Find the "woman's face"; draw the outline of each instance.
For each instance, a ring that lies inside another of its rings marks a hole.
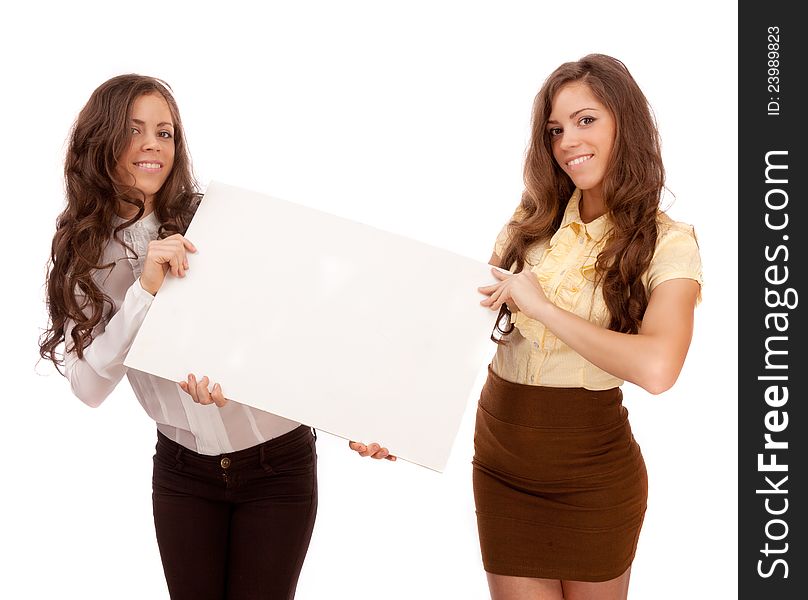
[[[602,190],[602,182],[606,173],[616,134],[616,126],[613,114],[595,97],[587,84],[580,82],[575,82],[566,85],[559,90],[553,100],[551,113],[546,128],[550,138],[553,156],[563,171],[569,175],[576,187],[592,195],[600,197]]]
[[[170,109],[165,99],[158,94],[146,94],[137,98],[133,104],[128,124],[131,138],[129,146],[120,158],[117,165],[117,175],[122,183],[133,186],[145,194],[147,207],[153,202],[155,194],[161,189],[173,167],[175,151],[174,134],[174,125]]]

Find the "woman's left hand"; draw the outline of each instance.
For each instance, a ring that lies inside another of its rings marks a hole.
[[[216,382],[210,390],[209,388],[210,382],[207,376],[203,376],[201,380],[197,381],[194,374],[189,374],[186,381],[179,382],[179,385],[183,391],[190,395],[195,402],[204,405],[215,404],[219,407],[223,407],[228,401],[224,396],[220,385]]]
[[[397,457],[389,453],[388,449],[380,446],[380,444],[374,442],[369,445],[366,445],[359,442],[349,441],[349,447],[363,457],[367,457],[369,456],[375,459],[385,459],[391,461],[395,461]]]
[[[541,320],[539,316],[543,307],[550,304],[535,274],[528,267],[516,274],[511,274],[492,267],[491,271],[499,283],[477,288],[478,291],[488,297],[481,301],[481,305],[488,307],[493,311],[498,311],[503,304],[508,303],[510,308],[517,310],[536,320]]]

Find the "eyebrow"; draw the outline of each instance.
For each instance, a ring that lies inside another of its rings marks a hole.
[[[569,118],[572,119],[580,113],[586,111],[599,111],[599,109],[593,107],[589,107],[587,108],[583,108],[578,110],[574,112],[569,115]],[[554,124],[558,124],[558,122],[554,120],[548,120],[548,125],[552,123]]]
[[[144,121],[138,119],[132,118],[133,119],[129,119],[134,123],[142,126],[146,126]],[[174,125],[170,122],[161,122],[157,124],[157,127],[165,126],[169,126],[173,128],[174,128]]]

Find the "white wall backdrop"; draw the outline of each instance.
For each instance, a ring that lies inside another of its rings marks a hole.
[[[678,2],[368,2],[222,3],[114,3],[77,0],[63,3],[32,2],[5,8],[0,29],[2,68],[0,167],[5,210],[0,241],[4,324],[0,346],[3,384],[0,598],[160,599],[167,596],[152,525],[150,487],[154,429],[125,383],[96,411],[71,396],[67,383],[46,363],[37,364],[37,338],[44,324],[43,277],[55,220],[63,204],[61,168],[69,126],[95,87],[113,75],[132,71],[166,79],[176,92],[200,183],[215,179],[306,204],[487,261],[496,234],[518,201],[532,99],[545,77],[560,63],[594,51],[612,54],[627,64],[654,107],[663,139],[671,216],[696,225],[707,280],[690,355],[676,388],[656,398],[629,384],[624,391],[634,430],[649,468],[650,502],[632,574],[632,599],[729,598],[736,595],[737,168],[736,3]],[[409,464],[361,460],[342,441],[322,433],[319,442],[320,510],[311,546],[300,580],[297,598],[484,599],[488,596],[478,548],[470,479],[475,398],[471,398],[447,471],[441,475]]]

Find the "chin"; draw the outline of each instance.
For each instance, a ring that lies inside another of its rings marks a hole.
[[[135,187],[140,191],[147,197],[152,197],[159,193],[163,186],[162,184],[159,186],[144,186],[136,185]]]
[[[587,191],[595,187],[597,184],[592,182],[588,179],[582,180],[579,179],[578,181],[572,180],[576,187],[583,191]]]

